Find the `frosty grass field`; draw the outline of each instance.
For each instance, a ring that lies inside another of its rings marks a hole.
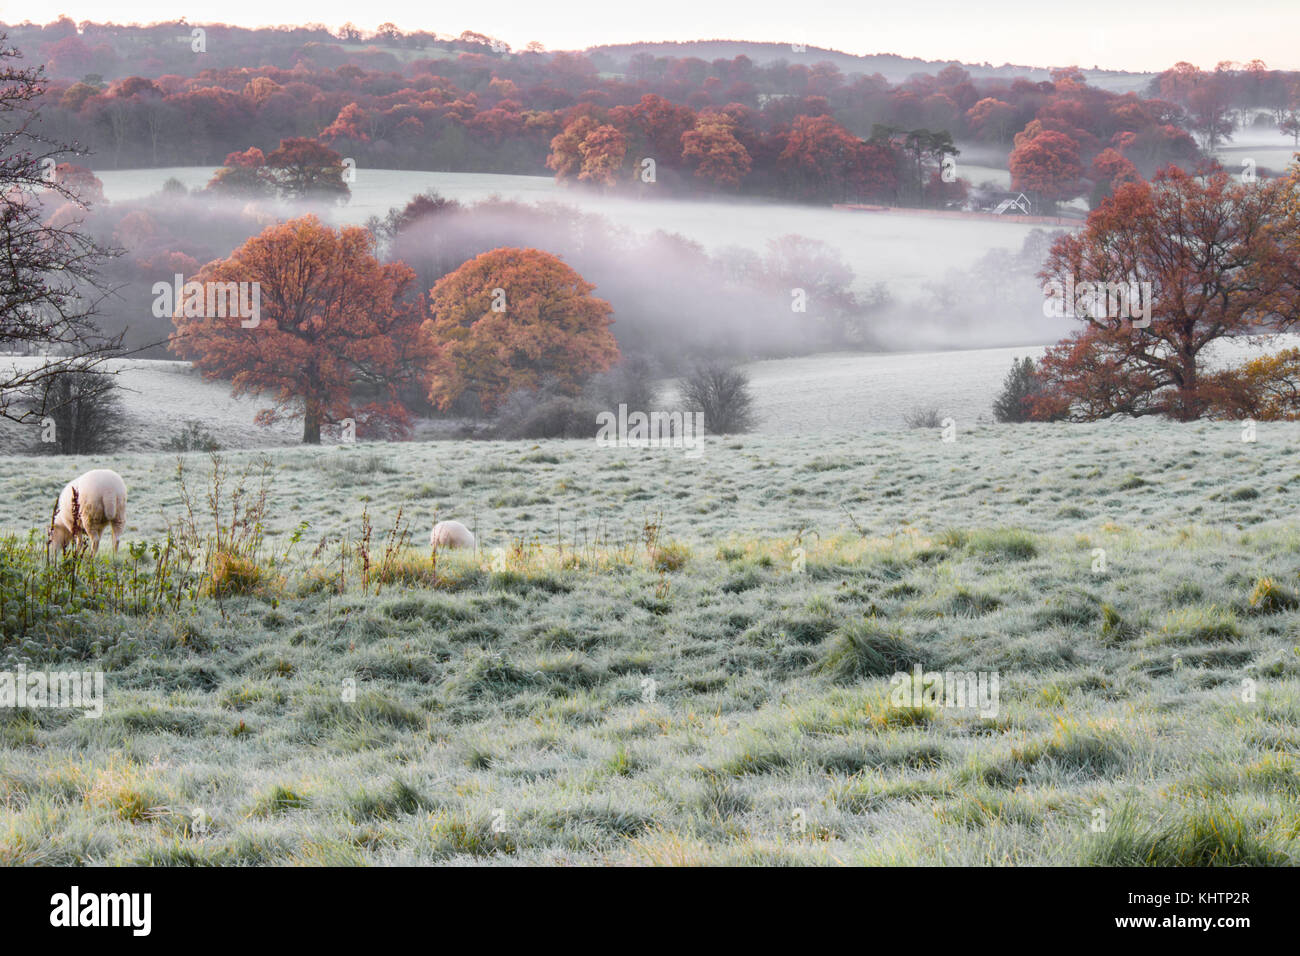
[[[675,450],[599,449],[591,442],[441,443],[274,449],[268,556],[292,551],[242,596],[181,602],[180,611],[133,615],[70,610],[42,631],[0,642],[0,667],[104,669],[106,710],[99,720],[54,710],[0,710],[0,863],[256,864],[433,862],[822,863],[1294,863],[1300,810],[1296,494],[1300,487],[1300,424],[1263,424],[1250,444],[1235,423],[1087,425],[964,425],[950,444],[933,430],[892,427],[828,436],[807,430],[712,440],[694,462]],[[8,458],[0,468],[0,516],[18,536],[43,525],[59,486],[92,462]],[[919,664],[926,669],[998,673],[998,714],[891,702],[890,676]],[[379,594],[362,594],[355,560],[344,593],[334,593],[339,533],[358,540],[364,508],[376,529],[375,561],[400,506],[412,521],[416,543]],[[181,507],[168,454],[135,453],[115,462],[131,489],[128,541],[156,541]],[[434,515],[462,519],[480,534],[478,555],[439,554],[435,573],[423,544]],[[312,525],[295,550],[286,537],[304,519]],[[262,453],[226,453],[236,469]],[[199,478],[208,462],[193,454],[186,467]]]

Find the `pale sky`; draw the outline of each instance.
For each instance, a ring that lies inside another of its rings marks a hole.
[[[8,0],[0,6],[0,20],[47,22],[64,12],[75,20],[147,23],[185,17],[192,23],[224,22],[248,26],[318,22],[334,27],[349,20],[366,30],[388,20],[405,30],[425,29],[447,36],[469,29],[502,39],[517,48],[534,39],[549,49],[576,49],[598,44],[664,40],[724,39],[802,43],[859,54],[892,53],[923,58],[1046,66],[1076,65],[1142,71],[1158,71],[1184,59],[1208,69],[1223,59],[1241,63],[1258,57],[1275,69],[1300,69],[1300,0],[1078,0],[1069,4],[1058,0],[808,0],[483,0],[434,6],[426,0],[373,0],[360,4],[323,4],[316,0],[130,0]]]

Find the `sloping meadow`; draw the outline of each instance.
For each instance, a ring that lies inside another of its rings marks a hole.
[[[928,429],[812,437],[710,439],[696,460],[675,449],[609,449],[585,442],[360,445],[270,452],[275,479],[260,573],[221,598],[200,595],[146,611],[111,611],[87,601],[17,632],[14,591],[6,584],[0,669],[104,671],[103,717],[47,708],[0,708],[0,863],[348,863],[439,862],[1208,864],[1293,862],[1300,853],[1300,641],[1300,542],[1291,505],[1300,489],[1299,425],[1262,425],[1249,443],[1236,423],[959,427],[952,443]],[[91,463],[11,458],[0,467],[0,515],[19,539],[45,524],[57,488]],[[169,456],[136,455],[114,463],[131,488],[127,540],[156,542],[181,504]],[[435,514],[477,530],[479,553],[430,555],[423,546]],[[915,690],[896,674],[972,679],[973,700]],[[400,509],[413,528],[412,545],[380,572],[385,535]],[[363,512],[375,529],[362,572]],[[201,479],[206,461],[194,455],[186,468]]]

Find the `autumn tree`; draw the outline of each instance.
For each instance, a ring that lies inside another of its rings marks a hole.
[[[416,312],[403,298],[414,276],[403,263],[381,264],[374,255],[373,236],[360,226],[335,231],[311,215],[267,228],[234,251],[228,258],[208,263],[186,286],[174,313],[173,351],[194,363],[206,377],[231,380],[233,394],[269,395],[275,404],[257,414],[258,424],[302,417],[304,443],[320,443],[322,425],[353,418],[360,433],[401,434],[409,424],[409,414],[398,400],[399,392],[428,357]],[[229,283],[256,284],[260,306],[255,317],[214,302],[213,289],[230,288]]]
[[[735,190],[753,166],[750,154],[734,135],[735,123],[723,113],[703,113],[698,117],[694,128],[682,134],[682,157],[694,170],[694,175],[717,187]]]
[[[1250,360],[1238,367],[1222,370],[1209,376],[1204,390],[1208,400],[1208,413],[1215,417],[1263,421],[1300,419],[1300,349],[1290,348]]]
[[[602,123],[588,113],[573,118],[560,133],[553,137],[551,144],[552,151],[546,162],[547,166],[555,171],[557,182],[572,179],[595,185],[610,186],[617,181],[619,171],[623,166],[627,151],[626,138],[618,128],[608,123]]]
[[[610,327],[613,321],[610,303],[591,295],[595,287],[555,255],[534,249],[500,248],[481,254],[440,280],[430,292],[430,317],[422,325],[432,349],[429,401],[444,411],[468,393],[476,396],[481,407],[491,412],[514,390],[535,390],[545,384],[564,394],[576,394],[590,375],[609,369],[619,359],[619,351]]]
[[[103,183],[90,169],[69,163],[60,163],[54,167],[54,180],[66,188],[83,207],[104,201]]]
[[[1080,159],[1078,143],[1065,134],[1052,130],[1044,130],[1031,138],[1020,141],[1010,156],[1009,163],[1013,189],[1027,192],[1052,204],[1080,194],[1083,169]]]
[[[554,171],[557,183],[576,178],[581,171],[583,157],[580,148],[585,137],[598,123],[594,117],[584,114],[570,119],[559,133],[552,138],[550,152],[546,160],[546,166]]]
[[[247,150],[231,152],[226,157],[222,167],[218,169],[205,187],[207,191],[220,195],[241,198],[269,197],[275,195],[274,187],[263,173],[267,159],[262,150],[253,146]]]
[[[793,181],[796,191],[804,196],[843,199],[852,191],[862,165],[864,143],[827,116],[812,117],[798,116],[790,130],[778,161],[778,167]]]
[[[1090,199],[1090,208],[1096,208],[1104,198],[1112,194],[1115,188],[1126,183],[1138,181],[1142,178],[1135,165],[1114,148],[1107,148],[1098,154],[1093,160],[1087,175],[1094,183]]]
[[[1008,142],[1016,125],[1017,110],[1007,103],[992,97],[987,97],[975,103],[967,112],[965,117],[969,129],[981,140],[1003,143]]]
[[[1117,413],[1196,419],[1211,407],[1217,385],[1205,377],[1206,349],[1224,337],[1289,330],[1300,320],[1293,255],[1296,218],[1287,206],[1288,192],[1283,180],[1242,185],[1221,168],[1199,177],[1171,166],[1150,182],[1126,183],[1091,213],[1083,230],[1055,240],[1042,273],[1055,315],[1072,313],[1083,325],[1082,330],[1049,350],[1039,366],[1044,388],[1035,401],[1036,416],[1091,420]]]
[[[370,138],[365,129],[368,119],[367,112],[354,102],[343,107],[334,121],[321,132],[318,138],[323,142],[347,141],[368,142]]]
[[[345,168],[340,154],[310,138],[291,138],[282,141],[277,149],[267,155],[265,164],[266,176],[272,182],[282,199],[330,199],[345,202],[350,195],[350,190],[345,178]]]
[[[1221,62],[1213,73],[1206,73],[1189,62],[1180,62],[1159,76],[1157,81],[1161,96],[1187,108],[1194,131],[1199,134],[1207,151],[1213,152],[1221,140],[1230,138],[1235,128],[1231,115],[1230,90],[1231,85],[1230,64]]]
[[[626,138],[616,126],[604,124],[595,127],[584,137],[578,148],[581,158],[581,165],[578,180],[589,184],[608,187],[616,184],[627,153]]]
[[[290,138],[282,141],[277,149],[266,155],[256,147],[228,154],[223,167],[218,170],[206,188],[212,192],[240,197],[276,196],[285,200],[324,199],[346,202],[351,193],[345,178],[346,168],[339,153],[310,138]],[[345,109],[339,121],[357,119]]]
[[[682,160],[682,136],[695,126],[696,116],[690,107],[672,103],[663,97],[655,94],[645,94],[636,105],[629,107],[617,107],[610,111],[610,120],[621,129],[625,130],[634,163],[648,157],[654,159],[657,165],[671,167],[680,165]]]

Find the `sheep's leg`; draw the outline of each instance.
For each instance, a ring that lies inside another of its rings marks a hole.
[[[89,533],[92,542],[91,553],[90,551],[92,557],[96,555],[98,550],[102,533],[102,529]]]
[[[119,520],[112,522],[111,529],[113,544],[113,548],[115,555],[118,551],[119,545],[119,539],[124,527],[124,521]]]

